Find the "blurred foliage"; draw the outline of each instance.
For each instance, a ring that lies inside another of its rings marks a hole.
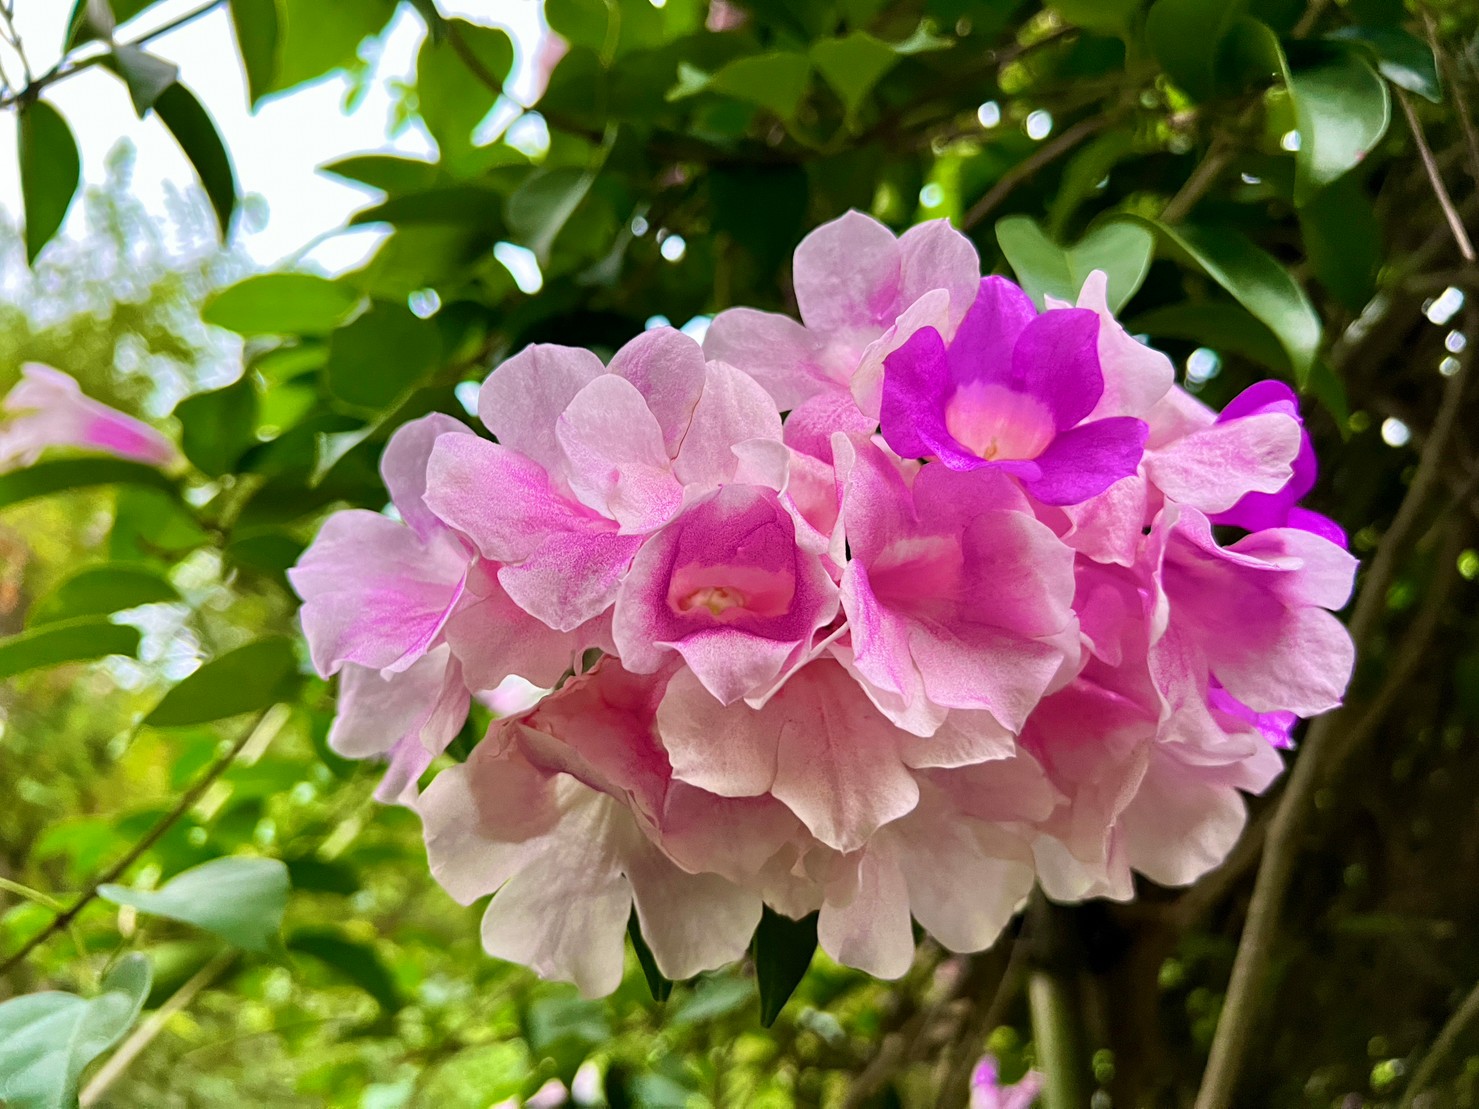
[[[1448,225],[1405,114],[1419,121],[1460,224],[1477,224],[1479,9],[1471,0],[1054,0],[545,0],[545,15],[567,47],[536,52],[549,84],[531,107],[502,93],[517,51],[502,31],[411,4],[429,28],[398,116],[435,138],[437,160],[361,155],[325,168],[384,194],[352,221],[389,232],[365,266],[346,275],[256,274],[212,237],[251,214],[203,108],[148,51],[149,1],[77,2],[73,61],[112,67],[139,113],[158,112],[201,174],[204,194],[178,197],[161,225],[130,199],[128,154],[116,153],[108,187],[83,194],[87,238],[51,241],[71,195],[70,136],[44,97],[64,68],[3,94],[20,115],[29,225],[1,240],[0,389],[29,358],[66,368],[93,394],[174,428],[192,467],[181,478],[143,483],[129,470],[91,471],[98,483],[0,507],[0,634],[13,635],[79,603],[142,631],[136,656],[32,670],[0,684],[1,953],[47,938],[0,980],[9,995],[61,989],[126,1009],[129,994],[102,977],[123,952],[144,952],[153,971],[136,1055],[83,1076],[83,1100],[107,1106],[484,1106],[532,1097],[618,1106],[960,1106],[970,1065],[989,1046],[1012,1078],[1031,1061],[1022,990],[1025,967],[1050,959],[1079,999],[1100,1106],[1189,1106],[1221,1005],[1263,826],[1258,816],[1229,864],[1185,893],[1144,886],[1136,904],[1036,909],[986,954],[951,958],[928,944],[902,983],[876,983],[817,959],[771,1031],[759,1027],[788,968],[769,962],[681,983],[655,1003],[635,951],[621,991],[598,1004],[481,956],[475,909],[459,909],[430,881],[414,817],[370,800],[375,773],[326,750],[333,692],[284,651],[295,605],[282,576],[329,507],[385,505],[375,460],[394,427],[431,409],[463,414],[458,389],[528,342],[551,340],[610,351],[658,317],[696,332],[732,303],[790,310],[789,255],[807,229],[853,206],[897,227],[946,216],[973,235],[987,269],[1012,269],[1036,295],[1069,295],[1088,268],[1107,267],[1125,319],[1186,367],[1184,384],[1216,406],[1268,374],[1300,383],[1325,471],[1312,505],[1343,523],[1366,558],[1390,526],[1446,389],[1472,352],[1476,271]],[[1302,861],[1245,1105],[1389,1106],[1479,974],[1479,908],[1468,886],[1479,856],[1479,637],[1475,633],[1475,442],[1461,429],[1414,548],[1402,557],[1351,697],[1367,742],[1327,789]],[[253,102],[342,68],[361,82],[394,0],[231,0],[229,7]],[[281,860],[291,886],[278,943],[255,943],[276,921],[272,878],[228,900],[249,918],[246,932],[151,892],[201,864],[242,857]],[[1479,1031],[1468,1029],[1433,1087],[1434,1107],[1479,1104]],[[101,876],[124,884],[52,934],[48,922]],[[63,461],[32,470],[31,491],[78,480]],[[1478,426],[1473,398],[1458,395],[1460,429]]]

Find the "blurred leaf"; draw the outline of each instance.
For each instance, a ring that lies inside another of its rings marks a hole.
[[[1320,191],[1361,162],[1384,135],[1390,120],[1391,107],[1389,89],[1367,61],[1353,51],[1337,51],[1315,66],[1294,68],[1290,74],[1290,86],[1302,141],[1296,156],[1295,204],[1307,204]]]
[[[998,220],[995,228],[999,244],[1025,290],[1041,308],[1047,295],[1074,304],[1086,278],[1096,269],[1104,271],[1108,278],[1107,296],[1110,312],[1118,312],[1138,289],[1147,272],[1154,249],[1154,236],[1141,225],[1119,220],[1099,224],[1071,248],[1059,248],[1029,216],[1015,215]]]
[[[1171,226],[1147,220],[1180,256],[1196,265],[1271,330],[1277,336],[1286,353],[1297,383],[1302,387],[1308,380],[1323,329],[1319,318],[1305,292],[1281,264],[1237,231],[1221,227]]]
[[[633,948],[643,972],[653,1001],[666,1002],[672,993],[673,982],[664,976],[657,966],[656,961],[642,934],[639,918],[634,907],[629,918],[628,932]]]
[[[592,1051],[609,1040],[613,1034],[604,1009],[601,1003],[568,996],[537,997],[530,1005],[525,1016],[525,1038],[534,1057],[551,1060],[556,1076],[568,1086],[579,1068]]]
[[[23,672],[70,662],[93,660],[110,655],[136,656],[140,639],[138,629],[112,623],[105,619],[81,618],[62,622],[46,624],[0,640],[0,680]]]
[[[171,561],[180,554],[200,546],[210,537],[171,488],[169,495],[157,489],[141,486],[121,486],[115,496],[114,524],[109,536],[108,555],[115,561],[153,561],[163,559]]]
[[[1114,34],[1125,30],[1141,6],[1141,0],[1053,0],[1051,6],[1068,23],[1103,33]]]
[[[270,637],[246,644],[211,660],[168,691],[144,722],[157,727],[170,727],[203,723],[265,708],[288,697],[297,681],[297,663],[291,640],[281,637]]]
[[[329,390],[344,402],[358,407],[376,409],[390,406],[414,384],[441,364],[441,336],[434,322],[417,317],[403,302],[375,301],[369,309],[331,335],[326,370]]]
[[[175,64],[150,54],[140,48],[126,44],[119,44],[114,47],[108,63],[122,78],[127,86],[137,114],[141,119],[154,106],[163,92],[177,81],[179,70]]]
[[[249,376],[244,376],[236,382],[223,388],[186,397],[175,407],[174,414],[182,426],[181,445],[185,456],[206,475],[217,477],[232,472],[242,455],[257,442],[256,433],[259,403],[257,389]]]
[[[76,1105],[81,1076],[88,1065],[119,1041],[136,1020],[149,992],[151,973],[149,960],[138,952],[125,955],[103,981],[100,995],[87,999],[61,992],[45,992],[16,997],[0,1005],[0,1100],[10,1109],[62,1109]]]
[[[329,928],[311,928],[294,931],[285,944],[288,950],[313,957],[371,996],[385,1014],[393,1014],[401,1009],[404,1003],[390,971],[372,946],[346,938]]]
[[[711,75],[687,63],[679,63],[679,81],[668,94],[668,99],[677,100],[703,92],[719,93],[765,108],[786,121],[794,117],[804,94],[812,65],[804,54],[785,52],[773,52],[740,58],[727,64]]]
[[[507,224],[522,245],[533,251],[541,264],[546,263],[555,240],[588,192],[591,184],[591,175],[576,167],[561,167],[541,171],[526,182],[509,197],[506,208]]]
[[[117,484],[131,484],[151,487],[175,494],[176,490],[170,479],[156,468],[141,463],[117,459],[78,458],[42,461],[27,468],[0,475],[0,509],[38,497],[100,485]]]
[[[1361,185],[1348,175],[1322,191],[1297,211],[1302,235],[1311,264],[1320,283],[1350,312],[1359,313],[1375,293],[1378,272],[1382,258],[1381,230],[1372,205]]]
[[[278,69],[271,91],[281,91],[356,63],[359,46],[364,39],[379,34],[396,12],[397,0],[334,0],[333,4],[319,0],[278,0]]]
[[[755,258],[763,274],[775,273],[790,256],[804,232],[809,194],[808,179],[802,168],[790,165],[768,166],[737,165],[713,167],[707,176],[710,193],[713,230],[728,233],[737,245]]]
[[[691,994],[677,1008],[670,1011],[665,1021],[669,1028],[679,1028],[703,1024],[732,1016],[756,1001],[756,983],[750,979],[721,974],[698,979]]]
[[[81,569],[58,584],[33,607],[29,618],[32,626],[83,617],[105,615],[142,605],[179,600],[179,593],[163,576],[152,570],[130,565],[104,565]]]
[[[1389,81],[1434,103],[1442,102],[1442,86],[1435,57],[1430,46],[1410,33],[1397,27],[1371,27],[1350,26],[1337,29],[1325,37],[1332,40],[1354,44],[1367,50],[1374,57],[1379,73]]]
[[[349,287],[323,277],[304,273],[271,273],[250,277],[211,296],[204,305],[201,316],[207,322],[248,336],[279,334],[324,334],[334,330],[350,316],[359,305],[360,296]]]
[[[813,913],[799,920],[793,920],[772,910],[767,905],[752,940],[752,951],[760,996],[761,1022],[766,1027],[772,1026],[780,1013],[809,968],[817,945],[817,914]]]
[[[25,210],[27,261],[33,263],[43,248],[56,234],[64,221],[80,182],[80,160],[75,138],[62,115],[45,100],[35,100],[23,105],[19,115],[18,145],[21,192]]]
[[[412,158],[388,155],[357,155],[320,166],[321,171],[349,180],[365,184],[393,195],[423,190],[434,184],[438,176],[438,163]]]
[[[423,42],[417,59],[417,101],[419,114],[438,145],[444,163],[454,163],[473,148],[473,131],[495,104],[513,61],[513,43],[502,29],[484,27],[462,20],[451,20],[445,38],[439,42],[429,36]]]
[[[1099,186],[1119,163],[1130,157],[1135,151],[1135,132],[1128,127],[1109,131],[1086,144],[1070,158],[1052,198],[1047,219],[1047,228],[1056,238],[1061,236],[1070,218],[1081,203],[1095,193]]]
[[[256,953],[268,953],[273,947],[281,925],[290,889],[287,868],[280,860],[243,856],[235,856],[212,860],[178,874],[157,890],[139,890],[116,884],[101,885],[97,895],[115,904],[133,907],[139,911],[199,927],[244,950]]]
[[[1243,0],[1156,0],[1149,10],[1145,28],[1145,38],[1150,51],[1171,79],[1197,101],[1212,99],[1217,90],[1216,75],[1218,55],[1224,38],[1242,12]]]
[[[229,0],[233,30],[246,74],[250,102],[254,106],[272,89],[277,76],[280,33],[279,0]]]
[[[1154,338],[1173,338],[1186,340],[1222,353],[1235,353],[1248,358],[1258,365],[1287,373],[1291,369],[1287,354],[1274,333],[1239,304],[1227,302],[1173,304],[1138,315],[1125,324],[1132,333],[1145,333]]]
[[[236,178],[230,157],[211,117],[195,96],[182,84],[175,82],[162,91],[154,102],[154,110],[170,131],[196,171],[214,210],[223,240],[229,236],[238,192]]]
[[[849,120],[856,117],[859,108],[878,81],[899,62],[899,56],[893,47],[865,31],[855,31],[843,37],[826,39],[813,43],[810,50],[811,59],[820,74],[837,93],[844,105]]]

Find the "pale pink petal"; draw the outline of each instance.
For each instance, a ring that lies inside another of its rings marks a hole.
[[[722,362],[710,361],[706,368],[703,391],[694,410],[688,430],[673,464],[673,474],[689,490],[705,491],[734,480],[739,461],[734,447],[751,440],[781,440],[781,420],[774,401],[760,384],[743,371]]]
[[[0,472],[33,463],[47,447],[75,447],[162,467],[173,465],[180,456],[172,443],[151,426],[83,394],[75,379],[53,368],[30,362],[22,367],[22,377],[0,404]]]
[[[1078,297],[1077,306],[1095,311],[1102,322],[1098,342],[1099,358],[1104,377],[1104,392],[1088,419],[1122,416],[1144,418],[1169,390],[1174,382],[1174,367],[1165,355],[1136,340],[1114,318],[1107,305],[1107,274],[1096,269],[1086,279]]]
[[[473,431],[460,421],[442,413],[432,413],[402,425],[391,436],[381,457],[380,471],[392,501],[402,520],[424,541],[446,526],[425,506],[427,466],[436,439],[445,434],[473,435]]]
[[[819,392],[829,388],[835,389],[840,379],[833,369],[836,359],[828,349],[824,338],[813,334],[800,324],[786,316],[740,307],[721,312],[713,320],[704,338],[703,348],[706,358],[734,366],[753,377],[769,394],[780,410],[792,409]]]
[[[564,460],[556,436],[556,420],[582,388],[606,372],[597,356],[584,349],[536,343],[500,365],[484,382],[479,395],[478,411],[481,421],[497,438],[501,445],[531,458],[553,473],[559,473]]]
[[[796,249],[794,260],[794,286],[801,317],[809,330],[842,337],[860,336],[859,349],[893,321],[900,306],[900,247],[892,232],[873,218],[856,211],[851,211],[811,232]]]
[[[1282,412],[1268,412],[1213,425],[1175,440],[1164,448],[1146,453],[1145,472],[1148,479],[1171,499],[1209,513],[1225,511],[1249,492],[1275,492],[1288,482],[1301,440],[1300,423]]]
[[[827,954],[843,965],[852,966],[876,977],[890,980],[902,977],[913,963],[915,952],[907,885],[899,860],[886,841],[864,851],[858,862],[857,887],[850,900],[840,903],[829,900],[823,904],[818,921],[818,942]]]
[[[705,379],[704,351],[692,337],[669,327],[659,327],[642,333],[623,346],[612,358],[607,371],[625,379],[637,388],[661,428],[667,457],[676,456],[703,388]]]
[[[1193,769],[1166,758],[1153,758],[1134,798],[1119,819],[1129,859],[1134,868],[1162,885],[1179,886],[1190,884],[1223,861],[1234,846],[1246,821],[1246,807],[1238,790],[1207,780]]]
[[[743,958],[761,915],[761,897],[716,874],[686,874],[654,846],[631,851],[623,862],[632,889],[642,934],[661,972],[670,979],[682,980]]]

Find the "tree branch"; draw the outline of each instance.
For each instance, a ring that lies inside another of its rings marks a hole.
[[[1422,163],[1432,189],[1463,259],[1472,265],[1476,260],[1476,253],[1467,231],[1442,179],[1432,151],[1429,146],[1409,96],[1401,88],[1394,88],[1393,92],[1402,110],[1419,151]]]
[[[979,223],[1006,199],[1020,184],[1091,136],[1109,127],[1116,119],[1102,113],[1088,117],[1067,129],[1051,141],[1046,143],[1027,158],[1008,169],[991,189],[969,209],[962,222],[962,227],[967,230]]]

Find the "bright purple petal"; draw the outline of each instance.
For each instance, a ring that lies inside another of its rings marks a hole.
[[[980,280],[978,293],[954,335],[949,358],[949,376],[954,384],[963,384],[971,381],[1005,383],[1012,380],[1013,351],[1021,335],[1038,314],[1024,291],[1005,278],[992,276]]]
[[[1042,476],[1024,481],[1024,486],[1038,500],[1050,505],[1068,505],[1080,503],[1103,492],[1116,482],[1135,473],[1142,454],[1148,431],[1145,421],[1127,417],[1115,417],[1088,423],[1059,433],[1045,451],[1035,459]]]
[[[997,379],[998,383],[1035,398],[1052,414],[1056,428],[1061,432],[1079,424],[1096,406],[1103,392],[1103,377],[1098,354],[1099,317],[1091,311],[1077,308],[1051,310],[1031,320],[1021,332],[1012,351],[1010,376]]]

